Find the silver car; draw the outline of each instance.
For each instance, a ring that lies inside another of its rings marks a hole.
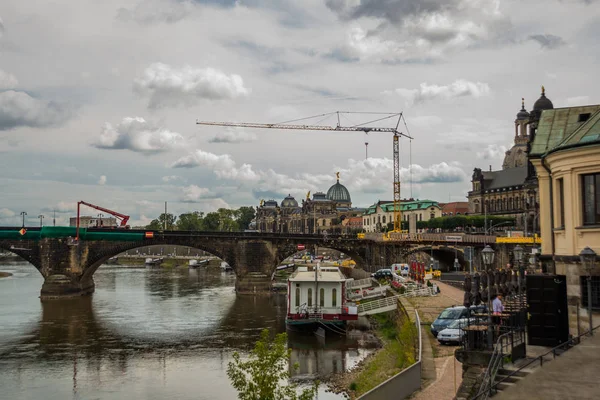
[[[439,332],[437,337],[438,341],[442,344],[447,344],[451,343],[460,344],[463,338],[465,333],[463,329],[465,327],[470,323],[474,323],[475,319],[467,320],[469,319],[458,319],[453,321],[444,329]]]

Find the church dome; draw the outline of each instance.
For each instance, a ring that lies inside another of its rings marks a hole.
[[[289,194],[288,195],[281,203],[281,207],[286,208],[293,208],[298,207],[298,202],[295,200],[296,199]]]
[[[330,187],[327,193],[327,199],[337,202],[346,202],[351,203],[351,198],[349,192],[345,186],[339,183],[339,178],[335,185]]]
[[[550,109],[554,109],[553,104],[545,95],[545,89],[542,85],[542,92],[540,97],[534,104],[533,109],[537,111],[540,111]]]
[[[524,120],[528,120],[530,116],[530,115],[526,110],[524,106],[524,97],[522,100],[522,107],[520,111],[518,112],[517,117],[516,119],[521,121]]]

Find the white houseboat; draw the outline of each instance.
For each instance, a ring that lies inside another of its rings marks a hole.
[[[333,325],[344,326],[348,320],[357,320],[358,317],[355,304],[347,302],[346,291],[346,279],[338,267],[323,267],[317,266],[311,269],[301,266],[288,278],[288,294],[286,323],[288,328],[305,326],[309,328],[325,325]]]

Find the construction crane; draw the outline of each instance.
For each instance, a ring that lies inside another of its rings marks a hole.
[[[124,229],[129,229],[127,223],[130,217],[130,216],[122,214],[112,210],[102,207],[83,201],[79,201],[77,204],[77,209],[76,232],[76,241],[79,241],[80,217],[80,206],[83,205],[87,206],[114,216],[120,220],[119,224],[119,228]]]
[[[401,136],[413,140],[411,136],[398,131],[401,120],[406,124],[402,112],[398,113],[382,113],[378,112],[360,113],[358,114],[376,114],[385,116],[365,123],[352,126],[342,126],[340,123],[340,114],[354,114],[350,112],[335,111],[337,112],[322,114],[310,117],[272,124],[256,123],[232,122],[196,121],[196,124],[201,125],[221,126],[251,128],[285,129],[294,130],[333,131],[352,132],[360,131],[366,134],[373,132],[385,132],[393,134],[393,163],[394,179],[393,184],[394,202],[394,231],[401,231],[401,211],[400,204],[401,200],[400,193],[401,184],[400,179],[399,140]],[[333,116],[337,115],[337,126],[321,125],[290,124],[290,123],[313,118]],[[395,127],[383,127],[365,126],[368,124],[396,117],[398,118]]]

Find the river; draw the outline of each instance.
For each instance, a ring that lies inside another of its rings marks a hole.
[[[252,348],[263,328],[276,332],[285,332],[286,298],[282,295],[259,297],[237,296],[234,291],[235,275],[215,268],[202,269],[147,267],[136,268],[120,265],[104,265],[95,274],[96,291],[92,296],[41,303],[38,297],[43,280],[37,269],[26,263],[0,263],[0,270],[12,273],[11,277],[0,279],[0,398],[60,400],[71,399],[235,399],[238,395],[227,379],[226,369],[234,351],[245,354]],[[300,368],[293,373],[294,380],[302,385],[314,379],[325,379],[331,375],[350,368],[372,351],[359,345],[360,339],[343,338],[320,340],[313,336],[303,337],[289,336],[288,344],[292,351],[292,363],[298,363]],[[323,384],[319,393],[319,400],[340,399],[344,397],[328,392]]]

